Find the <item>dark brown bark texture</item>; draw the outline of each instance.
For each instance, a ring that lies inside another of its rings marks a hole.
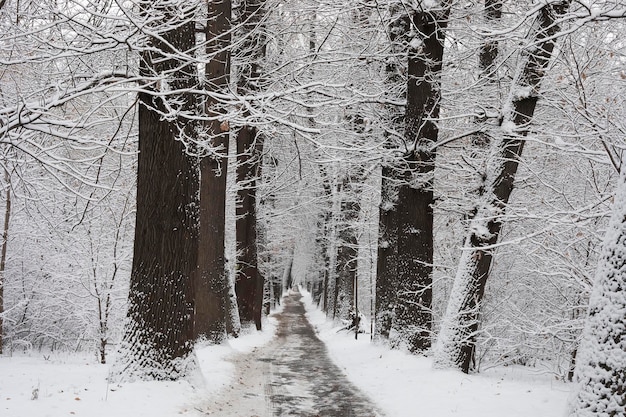
[[[410,146],[403,157],[402,176],[403,180],[398,190],[396,211],[398,230],[397,246],[398,284],[393,326],[398,333],[400,342],[412,352],[424,351],[430,347],[432,320],[431,304],[432,300],[433,245],[433,180],[435,157],[433,146],[439,136],[436,121],[439,116],[441,95],[440,84],[444,46],[444,34],[450,9],[446,7],[438,10],[417,12],[410,17],[419,42],[410,42],[408,61],[407,105],[405,119],[405,137]]]
[[[237,249],[240,254],[237,260],[237,273],[235,286],[241,322],[254,321],[257,329],[261,330],[261,319],[263,296],[263,278],[258,270],[257,235],[256,179],[261,169],[262,138],[255,126],[250,125],[241,127],[237,136],[238,159],[237,178],[239,188],[238,195],[236,231]],[[240,9],[238,19],[240,23],[240,48],[236,54],[241,58],[239,62],[237,87],[240,94],[250,94],[260,90],[261,74],[260,62],[265,54],[265,44],[262,23],[264,12],[262,0],[245,0],[240,3]]]
[[[167,120],[160,116],[166,110],[161,96],[157,95],[163,83],[167,82],[173,90],[182,90],[196,86],[197,82],[195,67],[192,62],[180,56],[180,51],[190,51],[195,43],[195,25],[189,10],[181,15],[181,10],[169,8],[150,9],[150,5],[144,4],[143,15],[161,14],[167,21],[167,28],[160,33],[161,38],[150,38],[150,47],[141,53],[140,72],[146,79],[157,77],[161,82],[146,82],[139,96],[139,145],[137,187],[137,208],[134,249],[129,298],[129,321],[123,341],[126,353],[121,371],[129,373],[132,377],[155,379],[175,379],[186,371],[178,359],[186,357],[192,348],[194,295],[192,281],[197,268],[198,175],[197,158],[186,153],[183,136],[193,134],[193,124],[180,115],[174,120]],[[181,115],[196,107],[193,95],[182,93],[170,97],[175,99]]]
[[[385,161],[382,166],[381,201],[379,211],[379,228],[376,279],[375,316],[374,339],[380,341],[388,340],[392,324],[397,292],[397,248],[398,228],[396,210],[398,190],[400,181],[399,172],[394,167],[394,161]],[[391,45],[391,56],[387,57],[386,68],[387,83],[390,87],[389,91],[393,91],[395,85],[403,82],[404,65],[400,65],[405,55],[399,51],[404,51],[407,36],[410,30],[409,18],[403,7],[395,7],[391,6],[392,18],[389,28],[389,38]],[[404,119],[404,110],[396,107],[389,107],[388,111],[390,124],[397,129]],[[391,149],[396,148],[397,144],[388,134],[384,145]],[[394,99],[397,97],[388,97]]]
[[[528,49],[520,76],[512,89],[530,88],[531,93],[527,95],[517,95],[513,92],[511,120],[515,128],[513,132],[505,132],[499,146],[499,165],[491,183],[482,187],[481,194],[485,194],[486,189],[491,189],[490,204],[501,216],[493,216],[487,223],[488,234],[470,233],[465,246],[473,248],[471,257],[474,261],[472,266],[470,284],[465,292],[458,312],[460,324],[459,328],[464,334],[459,356],[455,360],[463,372],[469,372],[474,354],[476,333],[479,326],[479,307],[483,297],[493,258],[493,251],[482,247],[494,245],[498,240],[502,225],[502,217],[514,187],[514,182],[524,144],[524,138],[527,134],[533,117],[538,99],[539,88],[551,58],[555,43],[555,36],[559,30],[558,19],[567,11],[569,1],[548,4],[540,10],[536,20],[536,33],[531,41],[533,46]]]
[[[259,331],[261,327],[261,318],[264,284],[258,268],[257,231],[257,201],[256,197],[257,179],[260,175],[261,159],[263,144],[262,138],[257,136],[257,131],[254,127],[244,126],[237,135],[237,180],[238,186],[236,212],[236,238],[238,255],[237,266],[236,289],[240,318],[244,322],[254,322]]]
[[[196,282],[195,337],[218,343],[222,341],[225,337],[229,311],[229,280],[225,270],[225,256],[224,252],[227,157],[229,142],[228,126],[219,120],[223,111],[216,100],[209,98],[205,104],[207,114],[210,118],[205,127],[209,136],[208,146],[212,151],[201,153],[200,168],[201,173],[200,192],[200,226],[198,256],[199,276]],[[231,4],[230,0],[208,3],[208,16],[206,30],[207,52],[211,58],[205,69],[205,89],[209,92],[222,92],[227,89],[230,78],[230,55],[229,48],[231,40],[230,34]]]

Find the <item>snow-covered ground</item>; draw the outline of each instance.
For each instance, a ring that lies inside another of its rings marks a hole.
[[[95,355],[46,353],[31,352],[27,355],[0,356],[0,417],[57,417],[66,416],[107,417],[172,417],[180,415],[194,417],[207,415],[205,404],[210,396],[232,381],[234,374],[234,365],[226,359],[240,353],[246,353],[266,343],[273,337],[275,330],[275,319],[269,318],[264,323],[264,331],[251,333],[229,341],[222,346],[210,346],[197,349],[197,357],[201,373],[189,381],[163,382],[138,382],[119,385],[106,383],[110,366],[97,363]]]
[[[255,347],[265,344],[272,338],[275,330],[275,321],[271,318],[265,323],[263,332],[246,335],[220,346],[212,346],[199,349],[197,355],[202,375],[190,381],[166,382],[140,382],[117,385],[107,383],[108,365],[97,364],[94,356],[32,353],[28,355],[0,356],[0,417],[49,417],[72,416],[101,417],[171,417],[179,415],[194,417],[207,416],[207,399],[221,388],[232,382],[235,372],[234,365],[226,359],[237,354],[249,352]],[[320,338],[327,344],[331,357],[346,373],[351,381],[372,398],[389,417],[413,417],[417,415],[444,417],[449,416],[478,417],[547,417],[563,415],[570,385],[557,381],[552,376],[539,374],[528,368],[510,367],[491,370],[478,375],[467,375],[454,371],[433,370],[431,359],[388,350],[370,343],[368,335],[362,335],[357,342],[353,336],[337,330],[311,303],[310,297],[303,292],[309,319],[318,330]],[[219,410],[212,410],[209,415],[219,416]]]
[[[467,375],[457,371],[433,370],[431,358],[419,357],[395,350],[390,350],[370,343],[370,335],[360,335],[356,341],[353,333],[349,335],[344,331],[337,333],[338,327],[326,318],[324,314],[312,304],[310,294],[302,291],[308,318],[318,332],[318,336],[326,343],[331,357],[347,375],[349,379],[376,402],[389,417],[435,416],[440,417],[454,416],[471,417],[556,417],[564,415],[566,402],[571,385],[558,381],[552,376],[524,367],[503,367],[490,370],[477,375]]]

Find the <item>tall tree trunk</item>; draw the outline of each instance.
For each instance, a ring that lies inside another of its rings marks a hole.
[[[555,43],[555,36],[559,29],[558,19],[565,13],[569,5],[569,0],[545,5],[538,13],[531,40],[532,44],[525,53],[518,78],[514,82],[511,88],[509,110],[503,114],[501,138],[496,144],[499,156],[494,167],[488,167],[483,185],[480,190],[480,199],[474,210],[476,214],[472,220],[459,265],[435,350],[435,365],[439,367],[458,367],[464,372],[469,372],[474,353],[479,321],[480,307],[492,262],[493,247],[497,242],[502,226],[502,218],[514,185],[514,181],[528,128],[533,116],[538,98],[539,88],[551,58]]]
[[[4,332],[3,320],[4,306],[4,290],[5,274],[6,258],[8,242],[8,233],[11,211],[11,181],[10,174],[5,169],[6,191],[4,225],[2,237],[2,245],[0,257],[0,354],[3,354],[4,344],[4,340],[3,336]]]
[[[117,366],[121,379],[176,379],[186,373],[186,358],[193,345],[194,292],[193,277],[197,271],[198,239],[198,168],[196,156],[188,154],[185,144],[193,143],[196,127],[184,116],[196,108],[194,96],[183,91],[197,86],[196,68],[193,62],[181,55],[192,50],[195,44],[195,7],[153,6],[142,2],[142,13],[149,21],[157,15],[159,20],[151,30],[160,35],[149,39],[148,47],[141,52],[140,73],[146,81],[139,96],[139,142],[136,221],[133,259],[130,284],[128,321]],[[175,107],[177,117],[173,120],[162,116],[170,113],[169,107]]]
[[[200,191],[200,227],[198,251],[199,275],[195,285],[196,297],[195,322],[194,334],[196,338],[202,338],[218,344],[225,338],[230,284],[225,268],[225,248],[224,244],[227,165],[229,135],[227,123],[219,120],[222,112],[216,100],[209,98],[206,103],[206,113],[211,119],[206,124],[210,149],[201,154],[200,167],[201,174]],[[206,49],[210,59],[205,68],[205,89],[211,92],[223,92],[228,88],[230,77],[230,36],[231,4],[230,0],[222,0],[218,2],[208,2],[208,16],[206,30]]]
[[[320,171],[323,193],[320,197],[323,206],[318,216],[317,226],[316,247],[317,254],[316,259],[320,263],[318,279],[319,286],[318,287],[318,301],[322,310],[328,313],[327,306],[329,268],[330,268],[329,246],[328,244],[330,237],[332,209],[332,187],[327,173],[325,167],[319,166]]]
[[[241,127],[237,136],[237,145],[239,160],[237,171],[238,193],[236,232],[238,255],[237,263],[236,290],[241,321],[254,321],[257,329],[261,330],[261,320],[263,293],[263,279],[258,269],[256,225],[257,221],[256,194],[256,179],[260,171],[262,160],[261,155],[263,142],[256,126],[250,125]],[[260,62],[265,53],[264,31],[261,26],[264,15],[263,0],[243,0],[240,5],[241,9],[239,15],[241,40],[238,55],[246,59],[240,61],[238,72],[238,92],[243,95],[260,91]]]
[[[405,137],[409,146],[403,156],[400,176],[403,180],[398,189],[396,210],[397,222],[397,297],[392,325],[398,335],[398,343],[404,345],[412,352],[424,351],[430,347],[432,319],[433,227],[433,183],[435,163],[435,153],[433,146],[438,137],[437,121],[439,114],[441,93],[440,84],[444,46],[444,34],[450,10],[446,1],[441,6],[433,9],[414,12],[411,17],[411,24],[416,36],[409,42],[407,100],[405,119]]]
[[[339,219],[337,213],[340,213],[341,204],[339,196],[342,187],[338,183],[336,173],[328,177],[330,186],[330,212],[328,248],[329,266],[328,271],[326,291],[327,296],[326,301],[327,315],[334,318],[337,313],[337,303],[339,292],[337,275],[338,267],[337,269],[338,241]]]
[[[235,286],[238,298],[239,313],[242,322],[254,322],[258,330],[261,330],[261,317],[263,293],[263,280],[258,269],[256,197],[257,179],[260,175],[261,159],[263,144],[262,138],[256,136],[257,130],[245,125],[239,132],[237,138],[237,153],[238,157],[237,172],[237,180],[238,186],[236,212],[236,235],[238,258],[236,285]]]
[[[381,200],[379,212],[379,234],[377,256],[375,311],[375,318],[374,339],[378,341],[388,340],[393,321],[393,316],[397,293],[397,240],[398,236],[396,211],[397,185],[393,183],[395,170],[388,165],[383,165],[382,170]]]
[[[626,166],[622,164],[620,177],[613,205],[613,213],[606,233],[593,287],[590,297],[588,315],[582,335],[582,339],[577,355],[575,377],[577,384],[569,403],[569,416],[576,417],[611,416],[626,416],[626,328],[625,324],[626,310]]]
[[[357,279],[357,268],[358,244],[356,226],[360,213],[360,190],[362,179],[362,173],[348,173],[342,184],[340,209],[341,217],[338,223],[337,239],[336,278],[335,291],[337,295],[333,311],[333,316],[345,320],[350,319],[350,312],[355,308],[355,301],[354,284]]]
[[[395,162],[391,160],[382,162],[381,177],[381,200],[379,210],[379,231],[377,251],[374,340],[381,342],[387,341],[391,330],[397,295],[397,249],[398,228],[396,211],[398,191],[400,180],[399,171],[395,169]],[[410,29],[409,17],[403,5],[394,4],[390,7],[391,19],[389,26],[390,55],[386,61],[386,82],[389,86],[389,92],[393,91],[396,85],[402,83],[405,66],[403,62],[405,47]],[[404,110],[400,108],[389,106],[388,111],[391,130],[401,130],[401,126],[404,119]],[[394,151],[397,147],[396,140],[386,132],[385,147]],[[391,95],[390,100],[398,99]]]

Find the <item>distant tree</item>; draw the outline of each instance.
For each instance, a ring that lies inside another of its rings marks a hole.
[[[5,196],[5,211],[2,238],[2,245],[0,251],[0,354],[3,354],[4,342],[3,336],[4,332],[3,320],[4,314],[4,293],[5,271],[8,241],[9,224],[11,215],[11,188],[10,173],[5,169],[5,185],[6,189]],[[1,10],[2,5],[0,5]]]
[[[589,308],[581,343],[576,358],[575,380],[577,384],[569,403],[569,416],[575,417],[608,416],[626,416],[626,370],[624,366],[626,362],[626,175],[626,166],[622,162],[620,178],[613,202],[613,213],[605,237],[589,302]]]
[[[363,180],[363,169],[357,166],[348,166],[348,173],[344,174],[339,193],[339,212],[337,216],[337,245],[335,282],[333,286],[333,307],[332,316],[344,320],[350,319],[350,312],[355,312],[355,287],[358,277],[358,245],[357,226],[360,214],[360,199]]]
[[[325,167],[321,164],[319,171],[322,187],[320,200],[324,202],[318,215],[317,228],[316,244],[319,269],[318,282],[314,296],[322,308],[328,315],[328,289],[330,274],[329,240],[331,231],[331,221],[332,211],[330,206],[332,206],[332,188],[331,181]]]

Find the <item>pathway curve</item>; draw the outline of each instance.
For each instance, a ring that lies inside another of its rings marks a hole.
[[[310,417],[383,417],[372,402],[351,383],[329,357],[324,343],[316,336],[315,332],[305,316],[305,310],[299,293],[292,292],[283,299],[284,307],[283,312],[275,314],[278,324],[276,337],[266,345],[256,349],[250,354],[237,356],[234,360],[237,367],[237,373],[234,384],[219,393],[209,406],[210,415],[226,417],[285,417],[289,416]]]

